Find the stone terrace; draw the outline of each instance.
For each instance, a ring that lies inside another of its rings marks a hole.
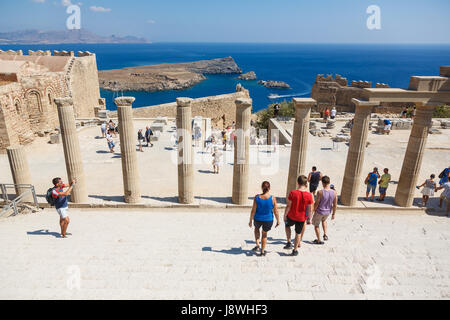
[[[70,210],[72,222],[68,231],[73,234],[67,239],[58,238],[58,216],[54,210],[48,209],[43,212],[0,220],[0,259],[2,266],[0,277],[0,299],[450,299],[450,293],[450,219],[442,216],[429,216],[418,213],[369,213],[365,211],[339,214],[330,224],[330,241],[323,246],[315,246],[309,243],[314,239],[312,227],[307,228],[299,257],[286,256],[291,252],[283,249],[284,231],[282,226],[269,232],[268,255],[263,258],[255,256],[250,250],[254,246],[252,230],[248,226],[249,211],[223,209],[205,210],[162,209],[150,211],[90,210]]]

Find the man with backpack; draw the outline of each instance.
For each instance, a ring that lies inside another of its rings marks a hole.
[[[64,184],[61,178],[54,178],[52,181],[54,187],[47,191],[46,200],[50,205],[54,206],[60,217],[61,237],[66,239],[66,233],[70,220],[68,214],[68,198],[70,195],[76,182],[77,181],[73,180],[68,187]],[[69,188],[65,192],[64,190],[65,188]]]
[[[153,134],[152,130],[148,127],[146,127],[145,136],[147,143],[146,148],[147,146],[148,148],[150,143],[151,147],[153,147],[153,143],[151,141],[151,136],[153,136]]]
[[[310,193],[312,193],[314,197],[316,196],[316,192],[318,188],[320,182],[322,178],[322,176],[321,172],[317,171],[317,167],[314,166],[312,169],[312,172],[310,172],[308,177],[309,189]]]

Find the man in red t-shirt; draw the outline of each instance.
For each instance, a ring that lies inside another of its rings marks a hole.
[[[291,256],[297,256],[298,254],[297,248],[300,247],[305,229],[305,220],[309,225],[311,222],[311,215],[314,202],[312,194],[307,189],[307,177],[303,175],[298,178],[299,190],[292,190],[287,200],[287,205],[284,216],[286,236],[287,236],[287,245],[283,248],[288,249],[292,248],[291,239],[291,227],[295,225],[296,237],[295,235],[294,248]]]

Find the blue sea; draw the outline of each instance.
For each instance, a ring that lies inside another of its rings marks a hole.
[[[171,43],[156,43],[152,44],[101,44],[47,45],[18,45],[0,46],[1,50],[65,50],[82,51],[86,50],[96,53],[99,70],[104,70],[164,63],[186,62],[232,56],[244,72],[255,71],[260,80],[279,80],[287,82],[292,89],[269,89],[257,84],[257,81],[236,81],[237,75],[206,75],[208,79],[193,87],[182,91],[146,92],[118,92],[101,91],[102,97],[106,98],[108,109],[115,110],[113,99],[119,95],[129,95],[137,97],[133,107],[148,106],[165,103],[174,102],[179,96],[195,98],[234,92],[237,83],[241,82],[245,88],[249,89],[253,102],[253,110],[257,111],[265,108],[272,103],[299,97],[309,96],[317,74],[340,74],[350,80],[361,80],[386,83],[393,87],[408,88],[410,75],[439,75],[439,66],[450,65],[450,45],[377,45],[335,44],[253,44]],[[275,94],[282,97],[278,99],[268,99],[269,94]]]

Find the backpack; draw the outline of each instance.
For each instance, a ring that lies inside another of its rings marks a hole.
[[[445,169],[440,173],[439,177],[440,179],[444,178],[444,176],[447,170],[447,168]]]
[[[46,194],[46,200],[51,206],[55,206],[56,204],[56,200],[53,196],[53,190],[55,189],[54,187],[49,189],[48,190]]]

